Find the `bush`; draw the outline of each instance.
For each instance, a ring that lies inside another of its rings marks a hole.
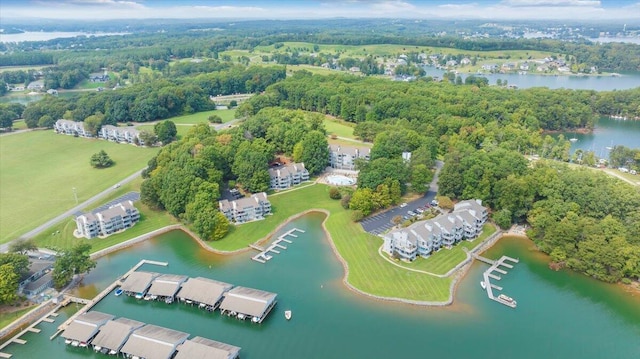
[[[357,222],[361,221],[364,217],[364,215],[362,211],[360,210],[354,210],[351,215],[351,218],[353,222]]]
[[[217,115],[212,115],[208,117],[208,121],[212,123],[214,123],[221,124],[223,121],[221,117]]]
[[[436,200],[438,201],[438,206],[443,209],[452,209],[454,206],[452,201],[449,197],[445,196],[436,196]]]
[[[229,107],[230,109],[233,108],[237,107],[238,105],[237,101],[235,100],[231,100],[229,103]]]
[[[108,155],[104,150],[101,150],[101,151],[91,156],[90,163],[92,167],[97,168],[106,168],[111,166],[115,164],[115,163]]]
[[[337,200],[342,198],[342,196],[338,188],[334,187],[332,187],[329,191],[329,197],[332,199]]]
[[[350,202],[351,198],[351,195],[347,194],[348,195],[344,195],[341,200],[341,206],[345,209],[349,209]]]
[[[512,221],[512,212],[508,209],[503,209],[493,214],[493,219],[496,224],[502,229],[507,229],[511,227]]]

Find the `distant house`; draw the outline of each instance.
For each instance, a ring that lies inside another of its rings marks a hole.
[[[416,260],[417,256],[428,257],[434,252],[444,247],[450,247],[464,239],[475,239],[481,232],[484,224],[488,218],[488,213],[486,208],[482,206],[480,200],[467,200],[456,204],[452,213],[439,216],[430,220],[416,222],[408,227],[391,231],[384,236],[383,251],[390,255],[396,256],[403,260],[410,261]]]
[[[498,66],[497,64],[484,64],[483,66],[482,64],[482,69],[486,71],[493,71],[497,70]]]
[[[35,80],[37,81],[33,81],[28,84],[27,89],[32,90],[42,90],[44,87],[44,80]]]
[[[329,163],[332,168],[347,170],[355,170],[355,161],[358,159],[363,159],[368,161],[370,157],[370,147],[343,146],[339,145],[329,145]]]
[[[54,125],[54,129],[57,133],[70,135],[89,138],[93,137],[91,133],[85,129],[83,122],[78,122],[70,120],[58,119]]]
[[[29,297],[35,296],[52,286],[52,280],[51,273],[54,263],[53,258],[44,259],[34,258],[29,258],[29,265],[27,273],[20,278],[19,289],[18,291]]]
[[[468,65],[472,63],[472,61],[470,59],[465,57],[466,58],[463,58],[460,62],[461,65]]]
[[[77,234],[89,239],[99,236],[107,236],[119,231],[132,227],[140,218],[139,211],[133,206],[133,202],[129,200],[114,205],[105,210],[94,213],[87,213],[76,217]]]
[[[92,82],[105,82],[109,80],[109,76],[107,72],[106,71],[103,73],[94,73],[90,74],[89,79]]]
[[[219,209],[227,218],[230,222],[243,223],[264,218],[267,215],[271,213],[271,205],[267,198],[266,193],[262,192],[254,194],[250,197],[231,201],[225,200],[219,201]]]
[[[276,190],[283,190],[299,184],[305,181],[309,180],[309,173],[306,169],[303,163],[292,163],[281,167],[269,169],[270,181],[270,188]]]
[[[447,61],[445,65],[448,67],[453,67],[458,65],[458,62],[455,60],[451,60]]]
[[[124,143],[137,144],[144,145],[144,143],[140,138],[140,131],[132,126],[124,127],[118,127],[110,125],[104,125],[100,130],[97,137],[104,139],[120,143]]]

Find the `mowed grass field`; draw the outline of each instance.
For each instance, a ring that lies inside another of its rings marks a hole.
[[[76,205],[73,192],[74,187],[80,203],[113,185],[146,166],[148,160],[157,153],[158,148],[143,148],[96,139],[88,139],[56,134],[52,131],[31,131],[25,133],[0,137],[0,243],[4,243],[30,230]],[[104,149],[116,163],[113,167],[105,169],[94,169],[89,165],[90,156]]]
[[[340,255],[348,264],[349,269],[348,282],[356,288],[367,293],[380,296],[402,298],[423,301],[447,301],[452,278],[440,278],[431,275],[409,271],[390,264],[378,254],[378,248],[383,244],[381,239],[364,231],[360,225],[351,221],[350,216],[351,212],[343,209],[338,200],[331,200],[328,195],[330,186],[318,184],[286,192],[269,197],[274,214],[263,220],[232,227],[229,235],[218,242],[209,243],[212,247],[222,250],[233,250],[243,248],[267,235],[270,231],[291,216],[313,207],[326,210],[331,213],[325,224]]]
[[[341,120],[325,118],[323,121],[323,123],[328,134],[346,138],[355,139],[355,136],[353,135],[354,127],[355,125]]]

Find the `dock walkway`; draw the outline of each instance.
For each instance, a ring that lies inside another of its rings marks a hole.
[[[291,244],[293,242],[285,237],[289,236],[295,238],[299,237],[293,232],[305,233],[302,229],[294,228],[280,236],[272,243],[266,248],[261,247],[254,244],[251,244],[248,246],[261,252],[250,258],[253,260],[260,263],[265,263],[269,260],[273,258],[273,256],[268,254],[270,252],[274,254],[281,254],[280,250],[286,250],[288,247],[280,243],[282,242]]]
[[[509,261],[513,263],[518,263],[520,260],[503,255],[501,258],[495,261],[473,254],[473,257],[483,262],[491,264],[490,268],[483,273],[483,279],[482,283],[484,288],[486,291],[489,298],[502,304],[512,308],[516,307],[517,303],[514,299],[502,294],[496,296],[494,293],[494,289],[501,292],[503,288],[490,282],[490,277],[498,281],[502,278],[492,272],[497,272],[503,274],[508,274],[506,270],[499,268],[500,266],[511,269],[513,265],[505,262]]]

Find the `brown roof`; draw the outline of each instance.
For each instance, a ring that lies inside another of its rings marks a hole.
[[[117,318],[119,319],[109,321],[101,328],[99,333],[92,341],[92,345],[95,345],[112,350],[120,350],[128,338],[132,331],[143,326],[144,323],[124,318]]]
[[[233,359],[237,358],[241,348],[201,337],[195,337],[192,339],[186,341],[178,347],[178,352],[174,359]]]
[[[147,359],[169,359],[173,354],[177,345],[182,343],[188,338],[189,334],[149,324],[141,328],[135,330],[122,348],[120,352]]]
[[[272,302],[275,301],[277,294],[255,289],[243,287],[236,287],[226,293],[224,299],[220,306],[221,310],[227,310],[254,316],[261,317]]]
[[[183,284],[180,291],[177,296],[178,298],[182,298],[200,303],[204,303],[213,306],[218,302],[224,293],[232,288],[231,284],[226,283],[202,277],[195,278],[191,278]]]
[[[63,337],[67,339],[76,340],[82,342],[88,342],[98,331],[102,325],[115,316],[99,312],[93,311],[79,315],[75,320],[74,319],[61,335]]]

